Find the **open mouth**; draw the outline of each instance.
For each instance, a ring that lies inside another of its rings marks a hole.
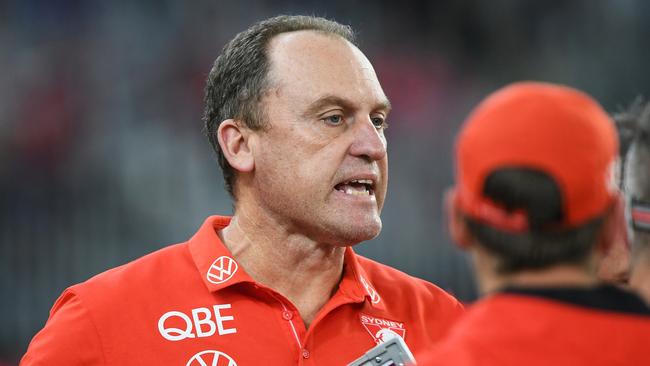
[[[374,181],[367,179],[355,179],[349,181],[338,183],[334,188],[338,191],[342,192],[346,194],[357,196],[370,196],[374,195]]]

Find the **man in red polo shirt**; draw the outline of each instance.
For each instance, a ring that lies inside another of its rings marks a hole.
[[[508,86],[490,95],[472,113],[462,128],[456,147],[456,185],[448,200],[451,232],[456,243],[470,252],[481,290],[485,296],[471,308],[445,339],[427,353],[416,355],[419,365],[500,365],[649,365],[650,310],[636,294],[599,282],[597,275],[598,262],[622,229],[622,207],[613,174],[617,153],[617,140],[613,122],[593,98],[574,89],[546,83],[526,82]]]
[[[414,352],[421,351],[441,338],[463,309],[453,297],[431,284],[354,254],[351,246],[377,236],[381,228],[380,214],[387,188],[386,120],[391,107],[368,60],[354,44],[350,28],[321,18],[282,15],[256,24],[230,41],[215,62],[207,81],[205,122],[208,135],[216,153],[235,206],[234,217],[210,217],[188,242],[171,246],[67,289],[55,304],[43,330],[34,337],[21,365],[344,365],[358,358],[374,345],[398,334]]]

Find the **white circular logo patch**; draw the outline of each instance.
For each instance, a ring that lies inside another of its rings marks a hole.
[[[198,353],[191,358],[185,366],[237,366],[237,363],[229,356],[225,353],[213,350],[207,350]]]
[[[214,261],[210,267],[209,271],[206,275],[207,280],[212,283],[216,284],[220,284],[225,282],[232,278],[236,272],[238,268],[237,262],[233,259],[227,256],[221,256]]]

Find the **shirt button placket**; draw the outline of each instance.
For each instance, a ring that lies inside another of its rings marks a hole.
[[[304,359],[308,359],[310,357],[310,353],[309,350],[305,349],[303,349],[302,352],[302,358]]]
[[[285,310],[282,313],[282,317],[283,319],[288,321],[292,320],[293,316],[293,313],[291,311]]]

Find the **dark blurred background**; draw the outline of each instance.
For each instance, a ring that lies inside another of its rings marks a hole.
[[[231,202],[223,189],[221,175],[201,126],[203,83],[213,61],[226,41],[255,21],[281,13],[321,15],[352,25],[358,32],[361,47],[374,64],[395,110],[389,119],[390,186],[381,237],[357,247],[358,252],[440,285],[467,302],[475,298],[476,290],[466,259],[448,241],[441,206],[442,193],[452,180],[451,153],[456,130],[473,105],[492,90],[514,80],[531,79],[559,82],[583,89],[600,100],[609,111],[616,111],[639,94],[648,95],[650,90],[650,1],[639,0],[524,1],[520,0],[464,1],[241,1],[237,2],[162,0],[150,1],[0,0],[0,363],[15,364],[35,332],[43,326],[54,299],[68,286],[164,246],[189,238],[207,215],[231,213]]]

